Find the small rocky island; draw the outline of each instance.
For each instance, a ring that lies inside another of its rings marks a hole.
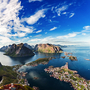
[[[77,57],[71,55],[74,53],[72,53],[64,52],[64,55],[66,56],[62,56],[60,57],[64,59],[66,57],[70,57],[68,58],[72,61],[77,61]]]
[[[25,47],[23,43],[21,43],[17,45],[16,44],[12,44],[10,48],[9,50],[8,48],[8,52],[7,50],[4,55],[7,55],[13,57],[22,57],[29,56],[33,56],[34,54],[31,49],[30,49],[26,47]]]
[[[51,44],[39,44],[35,45],[35,46],[34,50],[38,52],[45,53],[62,53],[63,50],[59,47],[57,46],[55,46]]]
[[[44,69],[45,71],[46,72],[51,73],[50,76],[51,77],[53,77],[60,80],[61,81],[63,81],[71,83],[75,90],[90,90],[90,80],[87,80],[83,78],[78,74],[77,75],[77,71],[75,71],[68,69],[68,64],[67,62],[64,66],[60,67],[58,67],[54,68],[53,66],[49,66],[49,67]]]

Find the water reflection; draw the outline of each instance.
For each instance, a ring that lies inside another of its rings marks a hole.
[[[29,57],[11,57],[9,58],[15,62],[19,62],[17,63],[23,64],[23,65],[31,59],[32,59],[33,56]]]
[[[58,58],[56,59],[60,59],[61,54],[59,53],[55,54],[51,54],[39,53],[35,53],[35,55],[30,57],[23,57],[15,58],[4,55],[3,56],[4,52],[0,52],[0,61],[3,65],[7,65],[11,66],[19,64],[24,64],[29,63],[38,59],[39,58],[53,57]]]

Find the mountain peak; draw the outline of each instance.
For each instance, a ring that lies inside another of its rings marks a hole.
[[[17,45],[16,44],[12,44],[11,48],[4,54],[7,55],[8,55],[12,57],[20,57],[29,56],[33,56],[34,54],[31,49],[30,49],[26,47],[25,47],[23,43],[21,43]]]
[[[53,44],[46,43],[48,44],[38,44],[35,46],[35,50],[39,52],[48,53],[60,53],[62,50],[60,47],[52,45]]]

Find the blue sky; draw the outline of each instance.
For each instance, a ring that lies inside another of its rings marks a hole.
[[[90,0],[0,0],[0,47],[4,45],[8,45],[14,43],[27,43],[33,45],[31,44],[44,43],[48,43],[66,45],[90,45],[90,39],[89,41],[90,35]]]

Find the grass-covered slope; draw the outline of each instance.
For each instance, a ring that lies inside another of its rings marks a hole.
[[[0,85],[0,86],[3,85],[9,84],[12,83],[17,83],[18,82],[17,78],[17,74],[14,70],[13,72],[13,68],[9,66],[0,66],[0,76],[2,76],[3,81]]]
[[[39,52],[44,53],[61,53],[62,51],[62,49],[60,47],[52,45],[53,44],[37,44],[34,49]]]
[[[37,66],[39,64],[44,64],[48,63],[50,59],[48,58],[40,58],[30,63],[26,64],[27,66],[32,65],[30,66],[36,65]]]

